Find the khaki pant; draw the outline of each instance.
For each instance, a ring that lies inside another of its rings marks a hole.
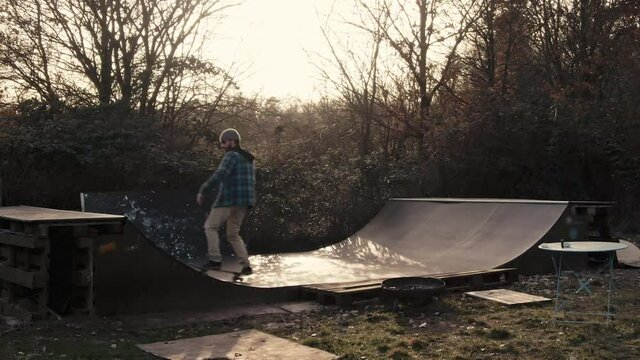
[[[234,207],[224,207],[212,208],[210,213],[204,225],[204,228],[208,243],[208,256],[210,260],[218,262],[222,261],[222,257],[220,253],[220,241],[218,232],[222,224],[226,222],[226,226],[227,240],[231,245],[240,263],[244,266],[249,266],[248,254],[243,240],[239,234],[242,222],[249,208],[245,207],[232,206]]]

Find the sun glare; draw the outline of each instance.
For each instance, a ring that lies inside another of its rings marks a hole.
[[[321,82],[312,61],[313,53],[323,52],[326,45],[320,29],[325,16],[331,8],[333,0],[245,0],[238,6],[229,9],[225,18],[214,28],[212,40],[207,43],[207,56],[217,60],[228,67],[234,64],[239,74],[239,84],[243,92],[248,95],[257,93],[265,97],[312,99],[317,98],[321,95],[319,87]]]

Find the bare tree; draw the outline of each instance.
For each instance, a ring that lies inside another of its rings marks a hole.
[[[57,107],[59,96],[55,83],[54,74],[51,69],[51,57],[57,55],[49,47],[49,41],[45,33],[46,23],[45,15],[40,2],[25,2],[13,0],[1,0],[0,5],[0,63],[0,80],[8,83],[12,83],[18,92],[29,90],[33,91],[45,102],[53,107]]]
[[[1,0],[3,4],[0,12],[4,25],[0,30],[0,62],[2,78],[27,91],[35,91],[44,101],[51,103],[60,99],[91,104],[122,103],[144,114],[155,113],[162,91],[173,86],[167,83],[176,79],[171,72],[196,54],[200,44],[202,22],[234,5],[223,0],[51,0]],[[208,72],[213,76],[219,73]]]
[[[459,49],[471,27],[480,15],[480,10],[485,4],[480,0],[459,1],[431,0],[418,0],[414,2],[398,0],[385,0],[376,7],[371,6],[365,0],[357,0],[368,16],[358,27],[374,34],[379,32],[383,40],[393,51],[395,58],[388,67],[392,79],[384,89],[386,99],[392,101],[385,106],[418,138],[423,150],[431,124],[430,106],[440,91],[454,92],[449,83],[455,70],[455,64],[461,59],[458,55]]]
[[[359,123],[358,134],[360,143],[359,150],[361,156],[367,155],[370,151],[372,125],[376,119],[376,104],[378,96],[379,75],[380,71],[378,63],[381,45],[383,38],[381,32],[373,29],[367,32],[369,36],[364,45],[358,49],[354,48],[353,42],[344,41],[327,25],[321,30],[330,50],[330,57],[316,54],[325,64],[316,64],[326,81],[332,85],[339,95],[342,102],[346,109]],[[376,23],[384,23],[380,13]],[[347,25],[354,25],[353,21],[342,21]],[[362,21],[365,15],[362,10],[359,14]],[[356,11],[363,9],[357,7]]]

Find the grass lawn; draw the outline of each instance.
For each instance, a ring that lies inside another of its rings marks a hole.
[[[155,359],[137,348],[136,344],[223,333],[236,330],[253,328],[303,344],[337,354],[344,359],[640,359],[640,271],[632,269],[617,269],[616,273],[615,320],[608,325],[554,325],[552,319],[553,303],[510,307],[457,293],[447,294],[422,307],[405,306],[392,310],[373,301],[359,303],[349,307],[330,306],[316,312],[276,314],[237,318],[232,320],[202,323],[159,329],[132,328],[126,325],[126,319],[92,319],[72,317],[61,320],[48,319],[11,329],[6,325],[0,326],[0,359]],[[554,289],[552,276],[521,277],[510,289],[552,298]],[[601,304],[603,294],[596,294],[596,298],[578,297],[580,305],[597,308]],[[594,287],[603,285],[602,280],[594,279]]]

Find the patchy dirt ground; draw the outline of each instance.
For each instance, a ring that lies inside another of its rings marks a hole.
[[[338,354],[343,359],[480,359],[485,358],[508,359],[524,358],[555,359],[640,359],[640,302],[638,298],[640,283],[640,271],[633,269],[617,269],[616,274],[617,293],[614,299],[618,316],[608,325],[554,325],[552,320],[553,304],[509,307],[457,293],[446,295],[423,307],[402,307],[394,312],[374,302],[362,303],[347,308],[329,307],[317,312],[255,316],[215,322],[150,330],[128,328],[118,320],[52,319],[12,329],[5,325],[0,331],[0,359],[35,359],[56,358],[79,359],[149,359],[154,358],[137,349],[135,344],[222,333],[240,329],[254,328],[310,346],[320,348]],[[554,284],[552,276],[523,277],[512,289],[542,296],[553,296]],[[582,304],[598,306],[600,298]]]
[[[129,327],[121,320],[109,319],[66,318],[62,320],[50,319],[23,326],[0,325],[0,359],[155,359],[136,348],[136,344],[223,333],[241,329],[253,328],[303,344],[335,353],[342,359],[612,359],[640,359],[640,271],[636,269],[616,269],[616,290],[614,300],[616,317],[609,325],[573,324],[561,325],[552,323],[553,303],[511,307],[457,293],[447,294],[422,307],[402,306],[394,311],[374,301],[364,302],[348,307],[326,307],[319,311],[241,317],[236,319],[148,330]],[[554,277],[550,276],[521,277],[521,281],[508,288],[515,290],[553,298],[555,291]],[[568,288],[562,294],[580,300],[571,304],[601,311],[605,293],[595,291],[595,297],[587,297]],[[605,288],[605,279],[594,271],[582,275],[592,279],[591,288]]]

